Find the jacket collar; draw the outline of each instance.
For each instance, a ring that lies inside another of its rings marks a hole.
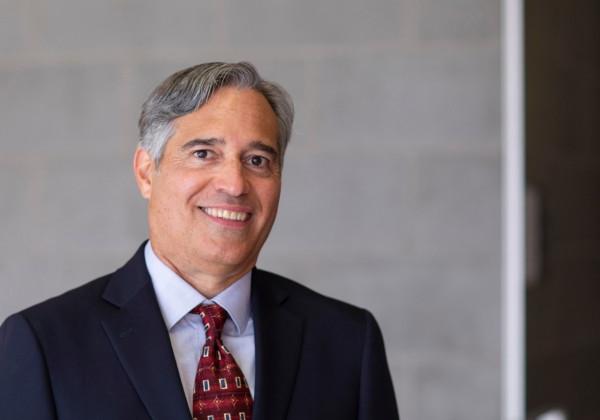
[[[303,330],[303,320],[301,316],[293,312],[291,302],[292,298],[282,284],[282,280],[270,273],[254,269],[252,277],[252,288],[251,303],[254,320],[254,324],[256,359],[255,397],[253,418],[263,420],[278,420],[285,419],[294,389],[301,351]]]
[[[121,363],[149,414],[151,418],[169,420],[174,419],[189,420],[190,416],[170,342],[169,336],[160,311],[148,272],[146,268],[142,244],[131,260],[113,274],[104,291],[103,298],[115,307],[115,311],[110,311],[102,321],[103,327]]]
[[[152,419],[188,420],[190,415],[180,380],[167,329],[164,323],[146,266],[144,256],[144,243],[124,266],[113,274],[104,291],[103,298],[116,308],[101,322],[119,359]],[[290,302],[292,298],[278,277],[265,271],[254,269],[252,275],[251,308],[254,322],[256,367],[254,411],[253,418],[257,420],[285,420],[292,396],[300,358],[304,325],[303,317],[293,311]]]

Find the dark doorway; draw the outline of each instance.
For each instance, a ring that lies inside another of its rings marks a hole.
[[[533,239],[534,259],[526,297],[527,313],[527,368],[526,405],[530,417],[554,407],[563,409],[569,420],[600,420],[600,0],[525,0],[526,160],[526,175],[528,187],[539,204],[532,219],[540,228]]]

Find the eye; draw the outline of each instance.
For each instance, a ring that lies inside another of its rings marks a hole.
[[[195,150],[193,153],[194,156],[199,159],[206,159],[210,157],[211,151],[207,149],[201,149],[199,150]]]
[[[266,167],[269,162],[268,159],[262,156],[258,155],[254,155],[249,157],[248,162],[253,166],[258,168],[262,168]]]

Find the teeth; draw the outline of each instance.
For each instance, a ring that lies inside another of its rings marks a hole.
[[[228,220],[245,221],[249,216],[249,214],[244,212],[239,212],[221,209],[215,208],[202,208],[203,211],[210,216]]]

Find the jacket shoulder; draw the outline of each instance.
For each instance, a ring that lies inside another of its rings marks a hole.
[[[54,318],[60,318],[61,320],[72,319],[75,317],[80,317],[99,305],[101,301],[102,295],[112,274],[108,274],[65,292],[57,296],[53,297],[24,309],[17,313],[33,324]]]
[[[300,312],[306,315],[316,315],[320,317],[330,317],[330,319],[343,319],[360,324],[364,323],[366,318],[370,318],[371,316],[369,311],[365,309],[329,296],[324,295],[298,282],[277,274],[268,271],[257,269],[253,278],[253,283],[256,283],[257,289],[265,289],[277,298],[281,300],[286,300],[286,304],[296,312]]]
[[[132,257],[122,266],[113,272],[97,278],[82,285],[67,291],[57,296],[46,300],[23,310],[19,314],[33,324],[50,322],[51,320],[65,322],[65,325],[78,322],[83,319],[89,319],[107,310],[113,303],[118,305],[122,299],[126,299],[148,283],[148,278],[143,251],[145,244],[144,242]]]

